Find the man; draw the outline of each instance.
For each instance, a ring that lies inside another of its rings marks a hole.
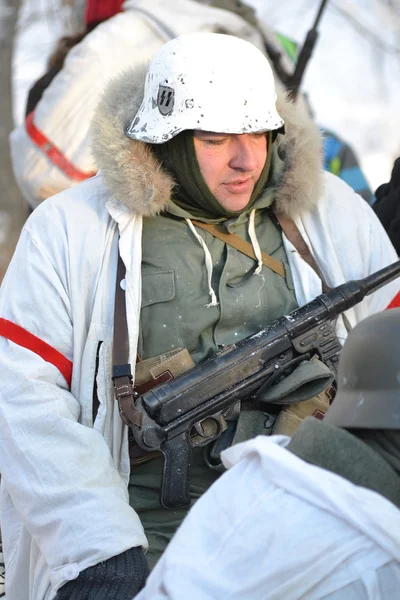
[[[277,108],[272,71],[264,55],[248,42],[227,35],[200,33],[182,36],[167,43],[153,58],[147,70],[137,69],[110,83],[95,117],[93,148],[101,174],[41,204],[27,221],[3,284],[0,299],[1,400],[0,404],[3,542],[10,597],[39,600],[54,598],[131,598],[143,584],[147,572],[142,550],[148,547],[147,560],[153,566],[188,510],[166,510],[158,503],[162,458],[137,454],[119,414],[112,382],[112,365],[123,344],[112,340],[124,311],[113,312],[116,287],[125,291],[129,360],[132,367],[137,363],[135,385],[148,385],[158,365],[185,370],[224,347],[264,328],[269,322],[314,298],[322,289],[318,268],[329,286],[362,277],[396,260],[395,252],[371,208],[342,181],[322,171],[319,132],[299,118],[295,106],[282,99]],[[399,301],[399,284],[392,282],[346,313],[348,326]],[[194,501],[218,478],[200,448],[194,451],[190,492]],[[250,408],[230,415],[237,428],[249,439],[265,429],[266,415]],[[280,228],[285,219],[311,245],[315,270],[305,261]],[[251,245],[251,252],[231,246],[237,237]],[[313,394],[321,390],[320,372],[314,379]],[[337,325],[338,336],[347,337],[341,318]],[[124,269],[116,278],[119,253]],[[306,375],[315,369],[304,365]]]
[[[398,342],[400,334],[400,309],[395,309],[364,319],[349,335],[340,358],[337,396],[323,421],[307,417],[291,439],[283,437],[260,437],[233,447],[223,453],[223,461],[229,471],[221,477],[193,508],[150,577],[138,600],[218,599],[222,598],[254,600],[274,599],[341,600],[394,600],[398,598],[400,585],[400,395]]]

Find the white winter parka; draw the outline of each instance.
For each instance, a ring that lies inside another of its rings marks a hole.
[[[126,268],[125,279],[130,361],[135,364],[141,302],[141,245],[142,217],[158,213],[168,200],[172,183],[145,144],[124,138],[123,131],[142,100],[143,72],[135,71],[111,85],[99,108],[95,123],[95,151],[101,174],[42,203],[27,221],[0,291],[0,424],[1,520],[7,576],[7,591],[9,600],[51,600],[58,588],[86,568],[134,546],[147,544],[141,523],[128,502],[129,459],[126,427],[122,424],[114,398],[111,378],[113,309],[118,248]],[[276,195],[275,210],[295,219],[329,285],[336,286],[348,280],[361,278],[396,260],[396,254],[374,213],[344,182],[330,174],[322,174],[318,133],[297,118],[296,108],[281,99],[279,111],[286,123],[286,136],[278,136],[278,151],[286,163]],[[284,237],[298,304],[303,305],[321,292],[321,281]],[[351,324],[398,301],[400,285],[395,280],[346,313]],[[98,351],[97,393],[100,405],[94,424],[92,416],[92,396]],[[344,326],[339,322],[338,336],[345,338]],[[205,264],[198,264],[199,275],[204,274]]]

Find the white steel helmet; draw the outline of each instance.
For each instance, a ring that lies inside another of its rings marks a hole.
[[[279,129],[285,124],[276,109],[276,94],[272,70],[265,56],[252,44],[234,36],[212,33],[199,32],[180,36],[166,43],[151,60],[147,72],[142,104],[126,132],[126,136],[139,141],[158,144],[166,142],[184,130],[198,129],[211,132],[237,134],[260,132]]]

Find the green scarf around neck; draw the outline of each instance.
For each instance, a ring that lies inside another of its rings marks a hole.
[[[271,163],[272,132],[267,132],[267,158],[259,179],[245,208],[239,211],[231,211],[223,207],[211,192],[202,176],[196,156],[192,129],[182,132],[164,144],[152,144],[153,151],[164,167],[177,183],[171,199],[175,204],[190,214],[192,218],[201,218],[224,219],[237,216],[250,209],[262,192],[268,180]]]

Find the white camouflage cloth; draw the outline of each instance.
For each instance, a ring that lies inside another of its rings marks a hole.
[[[400,596],[400,511],[390,502],[375,492],[356,486],[337,475],[305,462],[284,448],[289,439],[283,436],[261,437],[231,447],[221,455],[228,470],[197,502],[184,521],[150,576],[146,585],[135,600],[292,600],[397,600]]]

